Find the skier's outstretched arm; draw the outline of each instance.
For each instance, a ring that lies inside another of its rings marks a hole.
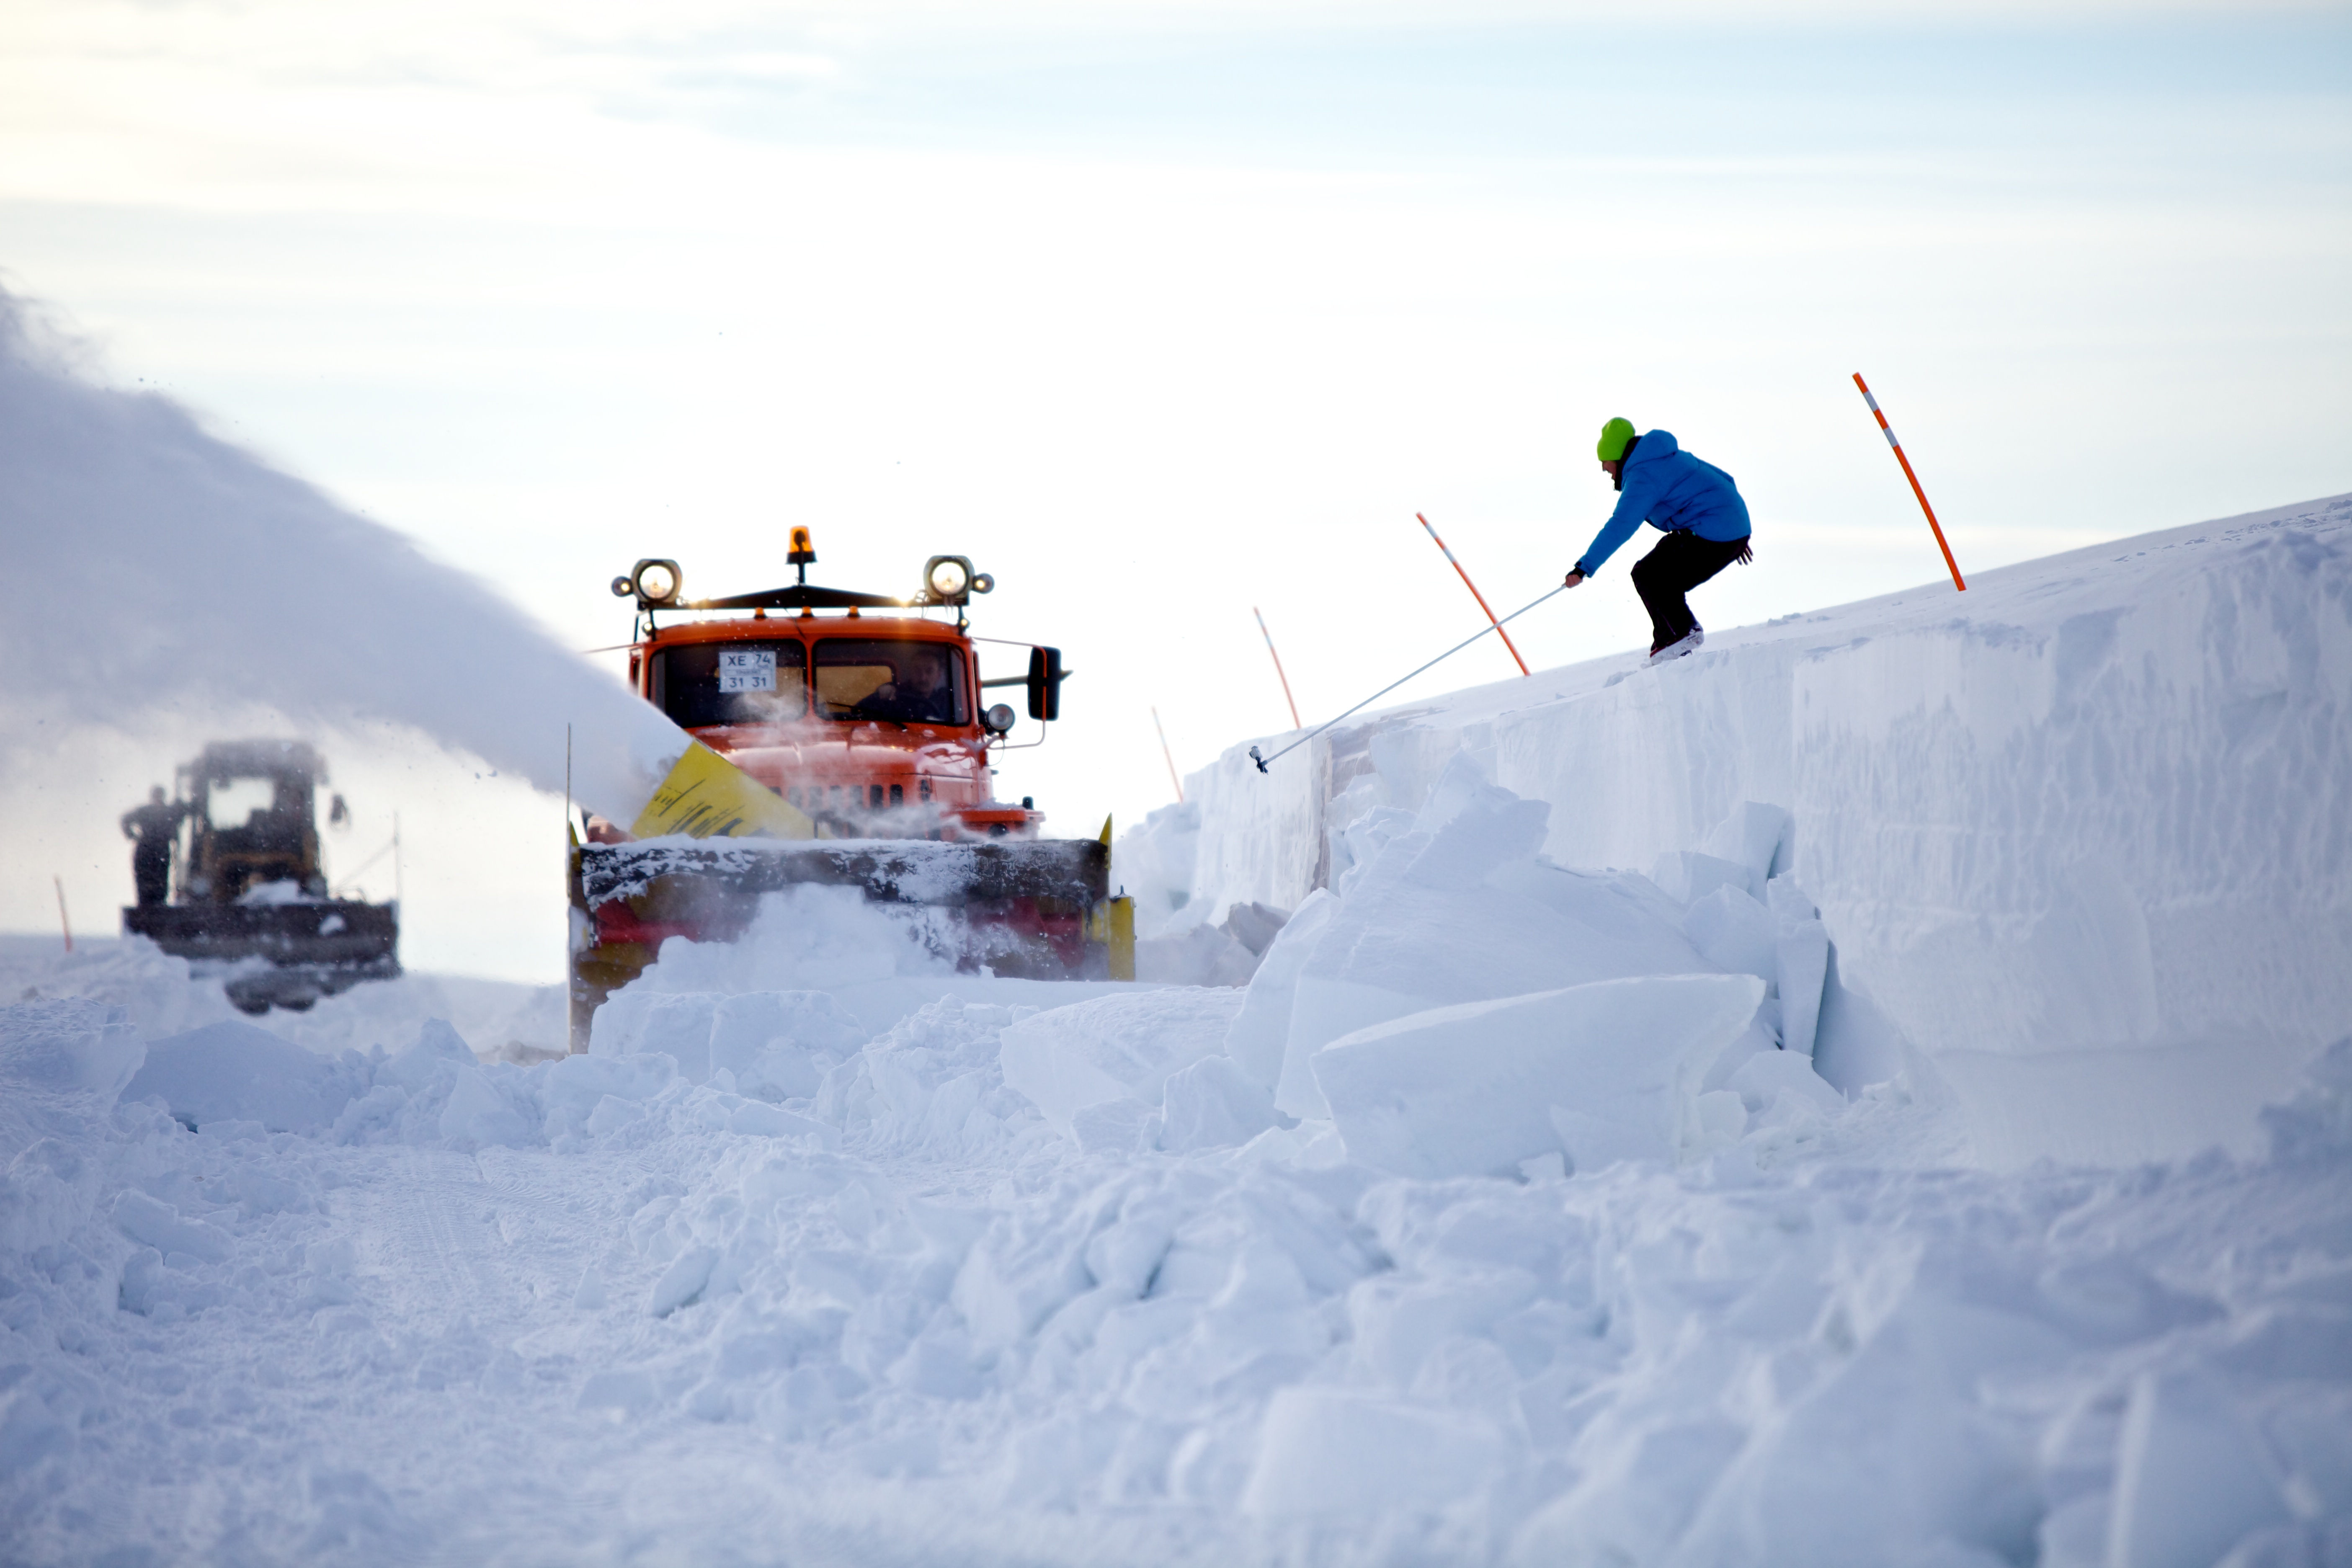
[[[1569,575],[1572,584],[1592,575],[1606,560],[1627,541],[1644,521],[1657,499],[1656,487],[1647,483],[1636,483],[1629,479],[1613,512]]]

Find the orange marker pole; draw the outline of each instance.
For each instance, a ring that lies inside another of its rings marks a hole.
[[[1272,658],[1294,721],[1294,730],[1303,728],[1276,650],[1260,611],[1255,605],[1252,612],[1257,620]]]
[[[1184,794],[1181,780],[1174,764],[1160,720],[1154,706],[1151,712],[1175,792],[1178,804],[1184,804]]]
[[[1466,573],[1424,515],[1416,512],[1417,518],[1472,593],[1482,611],[1486,613],[1520,668],[1523,676],[1531,673],[1524,659]]]
[[[1958,590],[1966,591],[1964,580],[1921,486],[1885,416],[1858,372],[1853,377],[1885,435],[1926,515]]]

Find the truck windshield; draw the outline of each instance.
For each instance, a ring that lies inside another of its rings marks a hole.
[[[814,644],[814,707],[819,717],[840,720],[883,720],[908,723],[963,724],[969,723],[964,658],[957,648],[933,642],[825,639]]]
[[[796,721],[805,713],[804,646],[795,640],[683,644],[655,650],[651,668],[652,700],[675,722],[687,729],[730,724],[772,724]]]

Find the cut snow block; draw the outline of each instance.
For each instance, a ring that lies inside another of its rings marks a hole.
[[[1229,1056],[1205,1058],[1169,1078],[1164,1088],[1159,1147],[1171,1152],[1239,1146],[1267,1129],[1284,1124],[1265,1089],[1248,1076]]]
[[[1651,873],[1652,880],[1675,903],[1686,906],[1726,886],[1735,887],[1754,899],[1761,896],[1765,880],[1739,862],[1694,851],[1673,851],[1660,857]]]
[[[2135,1384],[2120,1437],[2108,1539],[2109,1568],[2207,1568],[2252,1531],[2293,1519],[2260,1441],[2225,1387],[2209,1373],[2192,1370],[2142,1373]]]
[[[1262,1518],[1336,1515],[1364,1519],[1407,1511],[1433,1512],[1481,1495],[1509,1478],[1514,1447],[1500,1431],[1482,1420],[1337,1389],[1293,1386],[1276,1391],[1266,1411],[1258,1454],[1240,1501],[1244,1513]]]
[[[1703,853],[1748,868],[1759,888],[1774,876],[1791,868],[1793,829],[1792,815],[1781,806],[1755,802],[1742,802],[1697,847]]]
[[[1565,1149],[1571,1161],[1635,1157],[1675,1159],[1700,1140],[1695,1104],[1705,1070],[1748,1026],[1763,996],[1764,984],[1754,976],[1710,974],[1622,978],[1499,1000],[1438,1008],[1361,1030],[1334,1042],[1313,1058],[1314,1074],[1352,1160],[1400,1174],[1426,1178],[1514,1173],[1519,1162],[1563,1147],[1551,1109],[1558,1106],[1586,1146]]]
[[[1685,933],[1701,955],[1725,972],[1752,973],[1770,984],[1777,981],[1779,929],[1770,911],[1743,889],[1727,884],[1691,903],[1684,920]]]
[[[1074,1114],[1090,1104],[1131,1098],[1150,1109],[1171,1076],[1202,1058],[1223,1054],[1224,1041],[1244,997],[1229,989],[1169,989],[1101,996],[1034,1015],[1003,1029],[999,1058],[1007,1086],[1030,1100],[1057,1130],[1079,1142]]]
[[[1774,962],[1780,1007],[1782,1048],[1810,1057],[1813,1054],[1827,974],[1829,944],[1823,921],[1810,918],[1778,935],[1774,946]]]
[[[1912,1051],[1903,1034],[1868,995],[1843,985],[1835,949],[1826,949],[1824,978],[1812,1055],[1816,1072],[1850,1097],[1872,1085],[1889,1080],[1913,1064]]]
[[[1290,917],[1290,912],[1261,902],[1251,901],[1234,904],[1228,910],[1221,928],[1250,952],[1254,960],[1262,958]]]
[[[1255,1080],[1272,1091],[1279,1081],[1298,976],[1338,906],[1336,896],[1326,889],[1310,893],[1273,940],[1250,983],[1243,1005],[1227,1034],[1226,1053]]]
[[[1387,844],[1340,900],[1297,980],[1276,1103],[1287,1115],[1320,1119],[1329,1114],[1310,1064],[1314,1054],[1343,1035],[1438,1006],[1507,997],[1622,976],[1711,970],[1678,929],[1680,911],[1631,878],[1570,871],[1539,860],[1528,848],[1522,802],[1489,787],[1475,792],[1436,833],[1421,827]],[[1481,874],[1465,884],[1463,874],[1473,866]]]
[[[181,1121],[194,1126],[223,1121],[255,1121],[272,1131],[314,1133],[326,1130],[362,1087],[365,1064],[353,1054],[333,1060],[247,1024],[229,1020],[156,1042],[148,1047],[145,1061],[122,1091],[129,1101],[159,1096]]]
[[[1747,1058],[1727,1078],[1726,1088],[1739,1096],[1748,1112],[1759,1112],[1769,1108],[1784,1092],[1829,1115],[1842,1112],[1847,1106],[1845,1097],[1814,1072],[1809,1058],[1794,1050],[1761,1051]]]

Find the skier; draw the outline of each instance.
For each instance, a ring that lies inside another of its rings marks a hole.
[[[142,907],[162,905],[167,899],[172,852],[178,826],[185,813],[185,807],[167,802],[161,785],[152,787],[149,803],[126,813],[121,822],[125,836],[134,840],[133,868],[137,902]]]
[[[1618,416],[1605,423],[1597,447],[1598,458],[1622,498],[1584,555],[1566,575],[1565,586],[1574,587],[1594,574],[1644,521],[1666,532],[1664,540],[1632,569],[1632,579],[1653,621],[1652,664],[1686,656],[1703,643],[1703,631],[1684,595],[1735,561],[1750,561],[1748,513],[1730,475],[1679,449],[1674,435],[1659,429],[1637,436],[1630,422]]]

